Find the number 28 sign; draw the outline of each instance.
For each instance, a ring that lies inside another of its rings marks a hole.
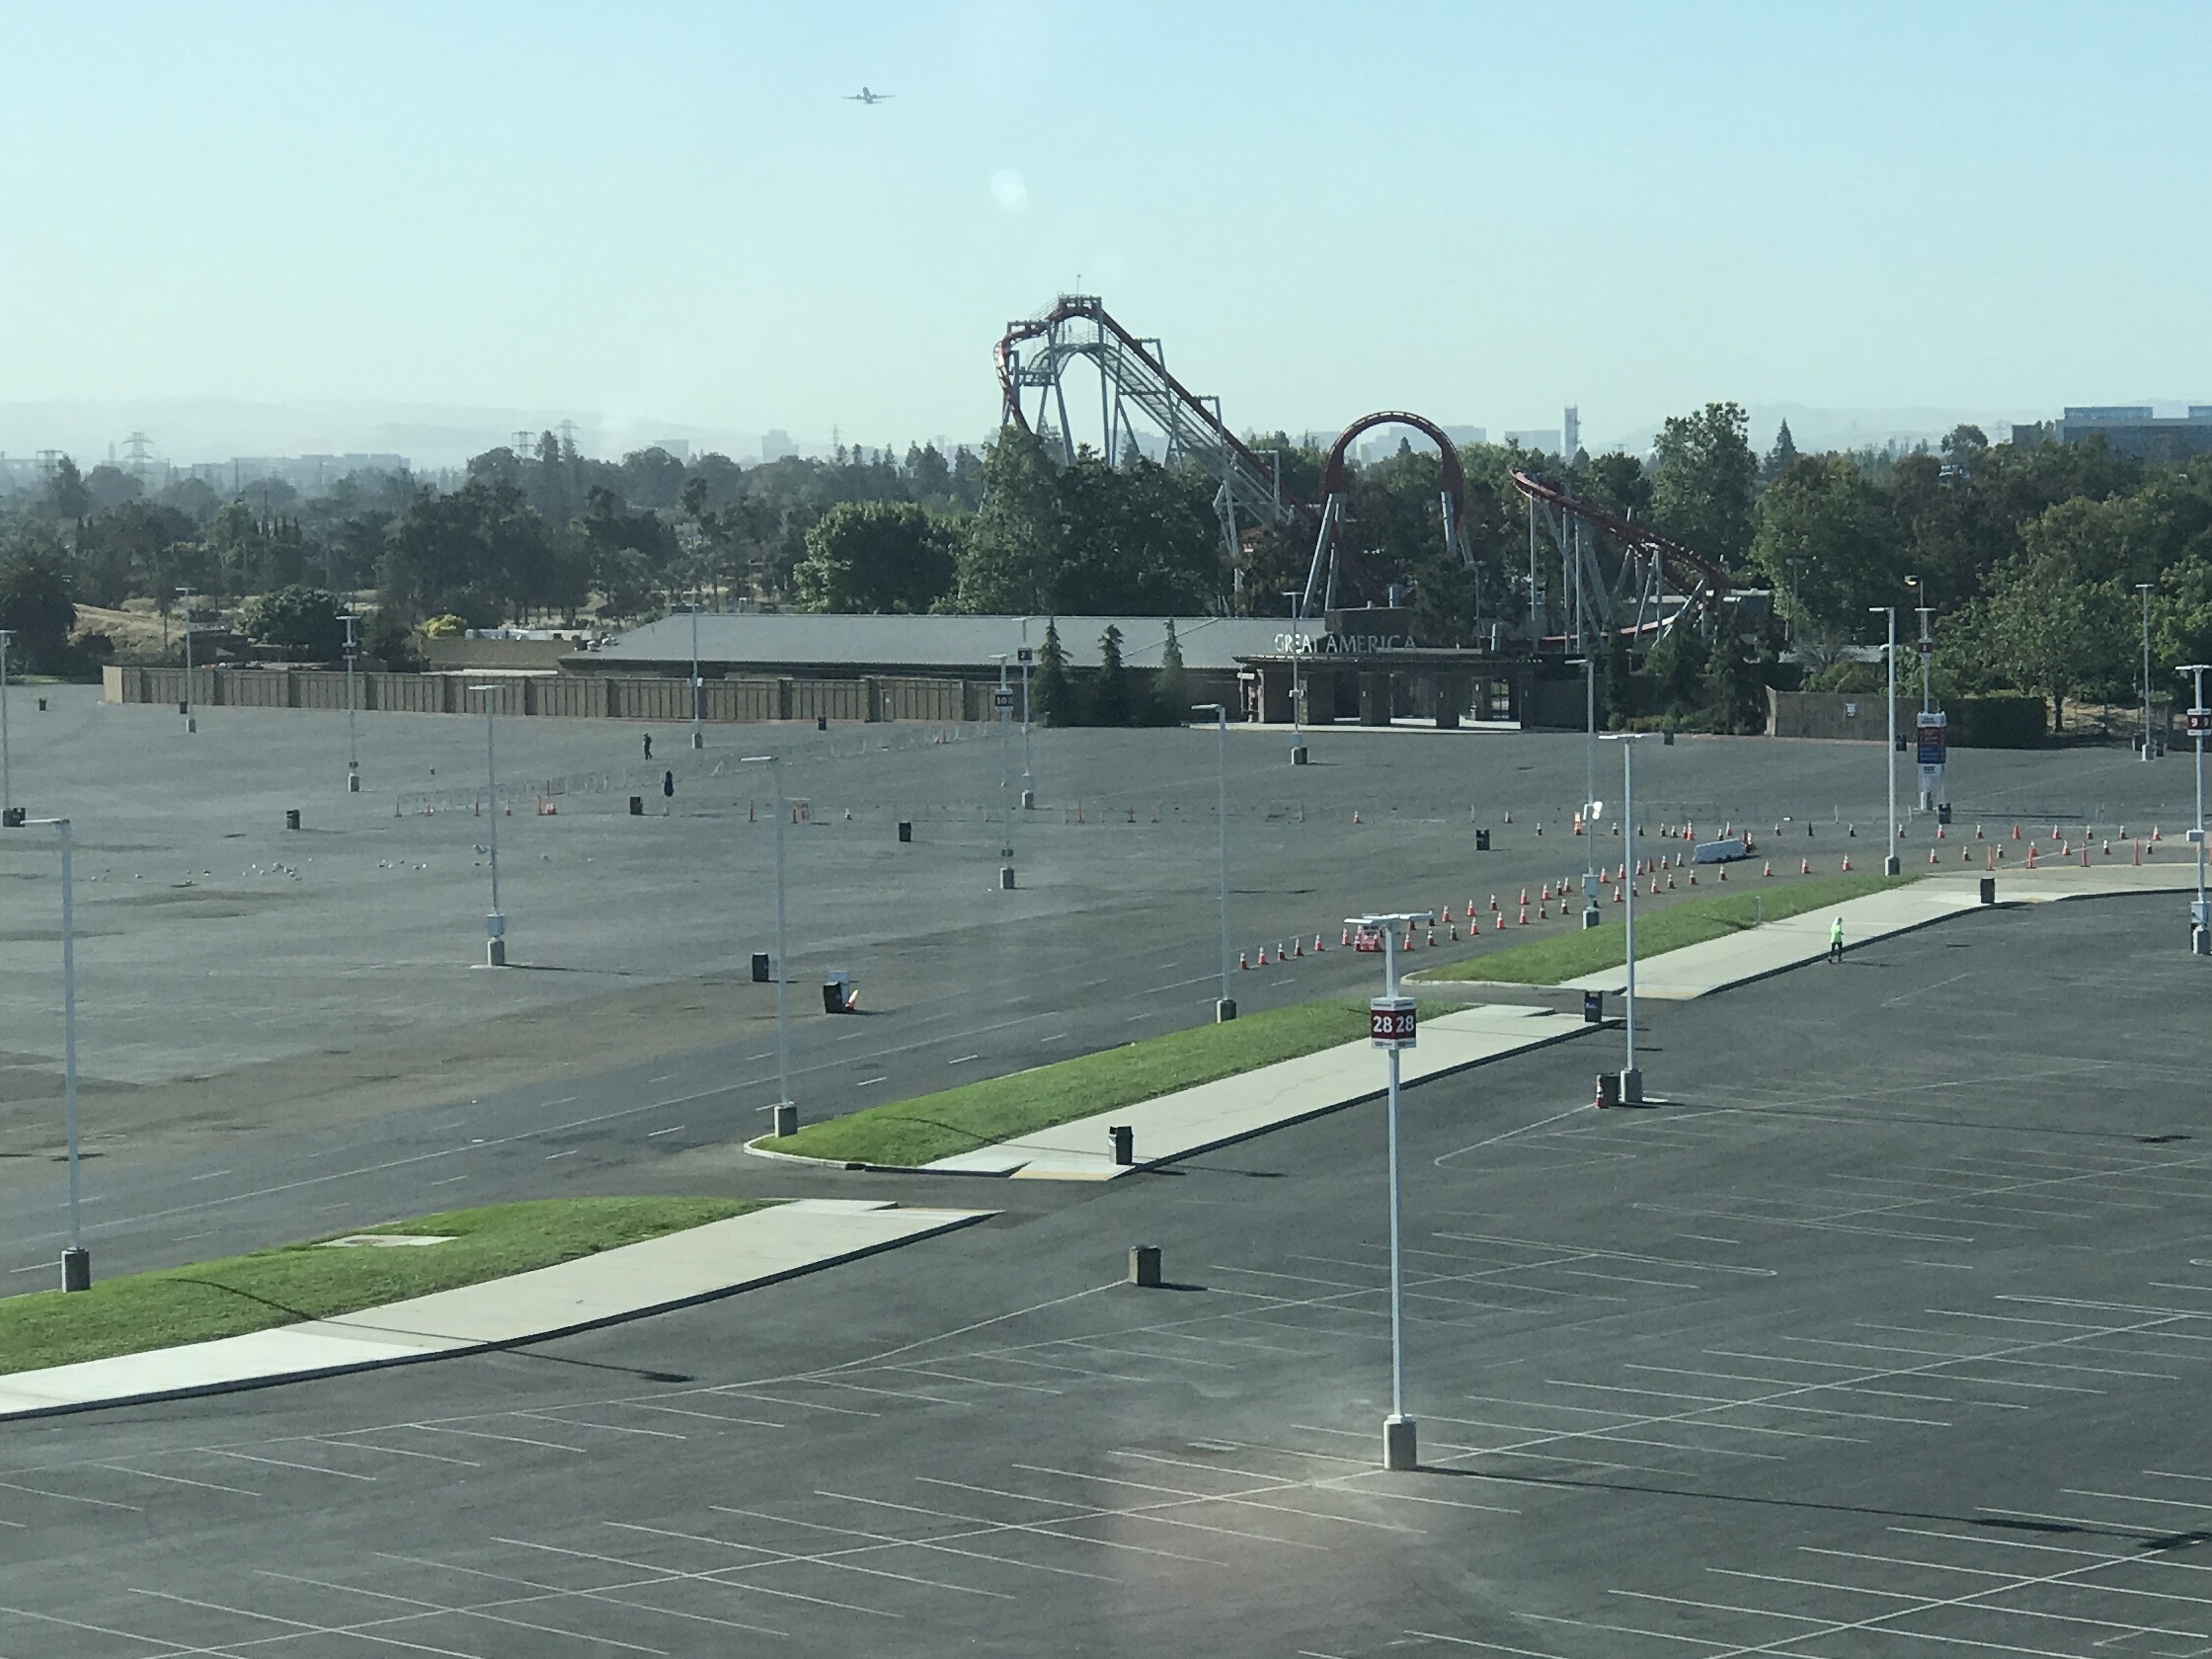
[[[1377,1048],[1402,1050],[1416,1047],[1416,1002],[1410,997],[1377,997],[1370,1002],[1371,1042]]]

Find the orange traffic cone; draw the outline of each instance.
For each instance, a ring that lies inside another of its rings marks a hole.
[[[1324,949],[1322,934],[1316,933],[1313,946],[1313,950],[1314,954],[1321,954]]]
[[[1249,964],[1246,952],[1239,952],[1237,967],[1241,972],[1249,969]]]
[[[1525,904],[1520,908],[1518,920],[1520,925],[1528,925],[1530,918],[1526,905]]]
[[[1764,864],[1763,876],[1770,878],[1774,875],[1771,860],[1769,860]]]
[[[1842,861],[1842,869],[1844,873],[1849,873],[1851,866],[1848,854],[1846,854]]]
[[[1296,957],[1304,957],[1305,953],[1302,939],[1294,939],[1292,954]]]
[[[1348,925],[1342,931],[1341,946],[1349,948],[1352,942]]]
[[[2033,870],[2036,866],[2037,851],[2035,842],[2029,842],[2026,867]]]
[[[1427,934],[1426,943],[1433,948],[1436,943],[1433,924],[1427,928]]]
[[[1264,945],[1259,948],[1257,959],[1257,966],[1264,967],[1270,965],[1270,958]]]

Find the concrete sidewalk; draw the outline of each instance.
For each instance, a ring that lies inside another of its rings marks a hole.
[[[1638,961],[1638,997],[1689,1000],[1825,958],[1834,918],[1843,916],[1847,951],[1979,908],[1979,880],[1990,871],[1977,868],[1965,874],[1945,873],[1701,943]],[[1999,904],[2040,903],[2132,893],[2194,890],[2195,872],[2193,853],[2184,861],[2092,865],[2052,862],[2031,870],[2007,863],[1995,872]],[[1565,982],[1560,988],[1620,994],[1625,988],[1624,968],[1617,967]]]
[[[808,1198],[522,1274],[329,1318],[196,1344],[0,1377],[0,1419],[38,1416],[110,1405],[193,1396],[401,1364],[549,1338],[721,1297],[881,1251],[985,1219],[993,1211],[907,1209],[882,1201]]]
[[[1108,1179],[1135,1171],[1112,1162],[1109,1128],[1120,1124],[1132,1128],[1137,1167],[1165,1163],[1382,1095],[1386,1086],[1385,1058],[1363,1039],[942,1159],[925,1166],[930,1171],[1052,1179]],[[1421,1023],[1418,1047],[1403,1057],[1401,1076],[1406,1083],[1438,1076],[1600,1029],[1578,1019],[1534,1006],[1480,1004]]]

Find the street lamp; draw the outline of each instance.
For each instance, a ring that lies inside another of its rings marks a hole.
[[[690,611],[692,615],[692,748],[699,750],[706,747],[706,732],[699,731],[699,590],[695,586],[690,592]]]
[[[773,1135],[780,1138],[797,1133],[797,1107],[791,1096],[789,1060],[788,984],[786,949],[787,907],[786,900],[785,824],[788,813],[781,777],[781,755],[772,753],[743,757],[742,763],[769,765],[774,790],[775,818],[776,910],[775,972],[777,1009],[778,1098],[773,1107]]]
[[[344,653],[346,669],[349,741],[348,792],[358,793],[360,785],[358,772],[356,686],[356,672],[358,647],[356,631],[359,617],[351,610],[339,613],[346,630]]]
[[[2142,595],[2142,674],[2143,696],[2143,740],[2140,759],[2147,762],[2152,756],[2150,649],[2150,596],[2156,585],[2152,583],[2135,584]],[[2196,700],[2201,703],[2201,695]]]
[[[1392,1410],[1384,1422],[1383,1466],[1394,1471],[1418,1467],[1416,1423],[1405,1411],[1403,1324],[1402,1185],[1400,1167],[1400,1051],[1414,1046],[1415,1003],[1399,994],[1397,968],[1397,932],[1402,928],[1433,922],[1435,912],[1402,912],[1346,918],[1364,933],[1381,932],[1383,944],[1385,995],[1371,1002],[1371,1042],[1387,1051],[1387,1147]]]
[[[1229,911],[1228,838],[1226,821],[1226,709],[1223,703],[1192,705],[1193,713],[1211,713],[1215,718],[1218,740],[1218,801],[1221,947],[1221,995],[1217,1003],[1217,1022],[1228,1022],[1236,1017],[1237,1007],[1231,992],[1231,965]]]
[[[1627,882],[1624,920],[1625,969],[1624,997],[1625,1060],[1620,1078],[1620,1097],[1623,1104],[1638,1105],[1642,1104],[1642,1077],[1636,1063],[1636,997],[1635,913],[1636,882]],[[1633,804],[1633,750],[1642,733],[1606,734],[1606,740],[1620,743],[1623,759],[1623,785],[1622,818],[1624,835],[1631,843],[1635,833]]]
[[[0,628],[0,827],[14,827],[9,748],[7,649],[14,632]]]
[[[82,1243],[80,1220],[80,1151],[77,1100],[76,1033],[74,984],[73,875],[73,836],[69,818],[31,821],[57,829],[60,854],[64,1053],[66,1172],[68,1242],[62,1258],[64,1292],[89,1291],[91,1284],[90,1254]]]
[[[1031,732],[1030,675],[1034,653],[1027,643],[1028,617],[1021,620],[1021,645],[1017,654],[1021,671],[1021,719],[1023,743],[1023,766],[1021,796],[1021,806],[1024,811],[1035,810],[1035,797],[1031,761]]]
[[[186,670],[184,710],[187,720],[187,734],[197,733],[197,717],[194,711],[194,691],[193,627],[191,603],[196,594],[191,588],[181,588],[177,590],[181,600],[182,626]]]
[[[2197,850],[2197,898],[2192,913],[2191,946],[2196,955],[2212,955],[2212,906],[2207,903],[2204,767],[2205,739],[2208,730],[2212,730],[2212,710],[2204,706],[2204,676],[2212,665],[2191,664],[2176,671],[2193,675],[2194,687],[2192,706],[2187,715],[2188,729],[2195,742],[2196,826],[2193,835]]]
[[[1901,866],[1897,853],[1898,824],[1897,820],[1896,730],[1896,606],[1869,607],[1870,614],[1884,614],[1887,619],[1887,643],[1885,649],[1887,668],[1888,753],[1887,758],[1888,812],[1885,845],[1884,875],[1900,874]]]
[[[485,920],[487,939],[486,966],[495,968],[506,967],[506,919],[501,909],[499,887],[498,820],[499,816],[494,740],[495,695],[501,688],[496,684],[476,684],[468,687],[470,694],[482,693],[485,699],[488,794],[491,909]]]
[[[1921,715],[1933,714],[1932,681],[1933,644],[1931,629],[1932,606],[1927,603],[1927,586],[1918,576],[1908,576],[1904,581],[1922,602],[1916,606],[1920,624],[1918,648],[1921,665],[1922,692]],[[1925,782],[1929,773],[1924,765],[1922,773],[1923,785],[1919,792],[1919,809],[1925,812],[1937,811],[1936,790]],[[1924,729],[1929,723],[1924,719],[1917,725]]]
[[[1595,835],[1595,782],[1597,734],[1595,724],[1594,656],[1587,654],[1578,663],[1586,670],[1586,784],[1581,814],[1586,843],[1586,867],[1584,881],[1585,904],[1581,924],[1587,929],[1599,925],[1601,917],[1597,903],[1597,889]],[[1570,660],[1570,667],[1578,660]]]
[[[1008,680],[1008,653],[995,653],[991,656],[998,665],[998,684],[993,696],[994,710],[999,728],[1001,758],[1000,794],[1002,838],[1000,851],[999,890],[1012,890],[1016,885],[1010,826],[1011,801],[1009,776],[1012,694]]]
[[[1290,756],[1294,765],[1307,764],[1307,750],[1303,732],[1303,689],[1300,669],[1300,662],[1303,633],[1304,592],[1300,590],[1288,592],[1283,595],[1293,602],[1293,627],[1290,634],[1290,658],[1293,684],[1291,694],[1294,722],[1294,741]]]

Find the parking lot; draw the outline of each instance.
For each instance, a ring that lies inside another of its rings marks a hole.
[[[1419,1087],[1407,1095],[1409,1386],[1425,1466],[1406,1475],[1376,1468],[1388,1388],[1382,1126],[1375,1108],[1335,1114],[1162,1172],[1009,1207],[993,1224],[718,1304],[525,1351],[187,1404],[14,1425],[0,1475],[0,1650],[71,1656],[354,1651],[364,1643],[487,1658],[565,1651],[1022,1652],[1381,1655],[1386,1652],[1851,1656],[1936,1647],[2066,1655],[2203,1653],[2211,1643],[2212,1453],[2191,1419],[2212,1338],[2208,1166],[2195,1104],[2205,1042],[2185,1008],[2202,966],[2174,947],[2165,896],[1981,911],[1716,997],[1653,1010],[1642,1048],[1653,1108],[1598,1114],[1582,1104],[1619,1039],[1606,1033]],[[1171,1290],[1120,1284],[1129,1244],[1160,1244]],[[1024,1184],[968,1182],[970,1204]]]

